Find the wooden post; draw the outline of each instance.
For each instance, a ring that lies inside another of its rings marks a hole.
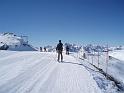
[[[99,50],[98,52],[98,69],[99,67]]]
[[[109,56],[108,58],[109,54],[108,56],[109,49],[108,51],[108,46],[107,44],[106,56],[106,73],[108,73],[108,66]]]
[[[94,51],[92,49],[92,65],[93,63]]]

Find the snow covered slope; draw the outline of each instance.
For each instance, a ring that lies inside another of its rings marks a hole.
[[[113,57],[112,58],[112,59],[109,60],[109,65],[111,62],[111,65],[109,67],[110,73],[120,81],[124,83],[124,50],[118,50],[114,51],[108,54]],[[111,68],[110,69],[110,67],[111,67]]]
[[[56,53],[52,53],[28,52],[23,52],[5,51],[0,51],[0,56],[2,56],[0,60],[0,93],[101,93],[101,91],[90,73],[86,70],[86,68],[80,65],[77,65],[80,63],[74,57],[66,55],[64,55],[64,62],[62,63],[58,63],[56,60]]]
[[[22,37],[17,36],[12,33],[2,33],[4,34],[0,34],[0,42],[1,44],[0,45],[4,44],[9,46],[8,50],[21,51],[35,51],[35,49],[30,45],[29,45],[27,40],[23,40],[25,39]]]
[[[119,60],[124,61],[124,50],[118,50],[111,52],[109,55]]]

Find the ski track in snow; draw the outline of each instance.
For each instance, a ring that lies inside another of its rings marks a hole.
[[[56,61],[56,57],[57,57],[56,53],[49,53],[29,52],[20,52],[18,53],[14,53],[11,55],[0,59],[0,82],[0,93],[101,93],[101,92],[95,81],[90,74],[83,66],[79,65],[80,63],[74,58],[72,56],[64,55],[64,61],[63,63],[59,63]]]

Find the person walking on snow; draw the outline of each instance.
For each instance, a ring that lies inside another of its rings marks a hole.
[[[44,52],[47,52],[46,47],[44,47]]]
[[[42,52],[42,47],[40,47],[40,52]]]
[[[59,61],[60,60],[60,56],[61,56],[61,63],[63,61],[63,57],[62,53],[63,49],[63,43],[62,45],[61,40],[59,40],[59,43],[57,45],[56,50],[58,54],[58,60],[56,61]]]
[[[69,55],[69,46],[67,44],[66,49],[66,54]]]

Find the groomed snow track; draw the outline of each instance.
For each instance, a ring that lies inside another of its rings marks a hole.
[[[2,56],[0,60],[0,93],[101,93],[101,92],[95,81],[87,70],[82,65],[78,65],[81,64],[74,58],[72,56],[64,55],[64,62],[62,63],[58,63],[56,60],[57,54],[55,53],[50,53],[30,52],[18,52],[4,51],[0,51],[0,56]]]

